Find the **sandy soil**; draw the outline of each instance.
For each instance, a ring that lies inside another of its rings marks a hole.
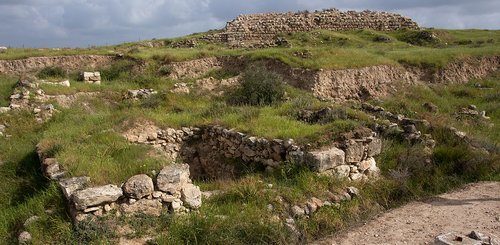
[[[483,182],[468,185],[461,189],[422,201],[412,203],[382,214],[370,221],[341,234],[311,243],[316,245],[335,244],[432,244],[436,235],[449,232],[457,232],[461,234],[468,234],[473,230],[490,234],[500,237],[500,182]]]

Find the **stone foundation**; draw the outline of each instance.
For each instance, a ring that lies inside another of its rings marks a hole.
[[[193,177],[206,179],[223,178],[233,178],[238,176],[240,165],[268,171],[272,171],[284,164],[290,163],[308,166],[320,173],[341,178],[347,178],[351,180],[364,180],[377,175],[379,171],[373,157],[381,153],[381,140],[371,130],[363,135],[353,135],[332,143],[329,147],[319,150],[308,150],[294,143],[292,139],[285,140],[277,139],[268,139],[250,136],[241,132],[224,128],[220,126],[206,126],[202,128],[162,129],[148,124],[144,127],[138,126],[123,134],[131,143],[148,144],[160,150],[169,159],[185,162],[190,165]]]

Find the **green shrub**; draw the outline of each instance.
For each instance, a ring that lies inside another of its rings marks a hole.
[[[439,39],[434,32],[433,32],[429,30],[422,30],[420,31],[406,31],[399,34],[398,37],[399,40],[405,42],[415,45],[423,46],[426,45],[438,44],[439,43]]]
[[[114,62],[109,68],[101,71],[101,78],[106,81],[109,81],[117,79],[122,76],[126,75],[130,75],[133,68],[135,64],[136,63],[130,60],[122,60],[120,61]]]
[[[228,101],[230,104],[241,105],[254,105],[261,106],[270,105],[283,100],[285,93],[285,88],[283,80],[281,76],[266,69],[264,65],[260,64],[256,64],[250,66],[243,74],[243,78],[240,86],[228,93]]]
[[[171,74],[173,70],[172,66],[170,65],[165,65],[161,66],[158,70],[158,74],[163,76],[167,76]]]
[[[62,78],[66,77],[66,71],[65,71],[60,67],[53,66],[49,66],[42,69],[42,70],[38,72],[37,77],[41,79],[54,78]]]

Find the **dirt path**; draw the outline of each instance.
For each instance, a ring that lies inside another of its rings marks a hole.
[[[420,202],[414,202],[380,215],[372,220],[362,225],[342,234],[312,243],[317,245],[336,244],[432,244],[435,236],[447,232],[457,232],[461,234],[468,234],[473,230],[493,234],[500,238],[500,182],[482,182],[469,185],[459,190],[428,199]]]

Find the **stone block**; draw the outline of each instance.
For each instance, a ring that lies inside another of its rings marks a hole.
[[[182,186],[190,182],[189,176],[190,174],[189,169],[189,165],[185,164],[174,164],[167,166],[161,170],[157,177],[157,186],[159,190],[172,194],[173,194],[181,190]]]
[[[306,153],[305,158],[306,163],[310,166],[315,170],[321,172],[328,170],[340,165],[343,165],[345,161],[345,152],[335,147],[330,148],[325,150],[314,151]]]

